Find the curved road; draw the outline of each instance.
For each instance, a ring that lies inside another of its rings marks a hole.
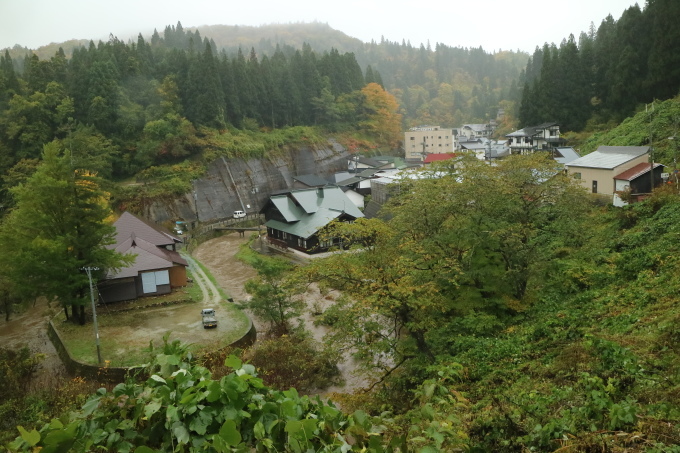
[[[189,263],[189,269],[195,281],[201,289],[203,294],[202,304],[207,307],[217,308],[222,299],[222,297],[218,289],[197,262],[186,253],[182,252],[181,255]]]

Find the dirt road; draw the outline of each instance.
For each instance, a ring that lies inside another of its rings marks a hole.
[[[246,281],[256,276],[255,269],[234,258],[241,244],[247,243],[248,239],[232,234],[206,241],[191,254],[208,269],[222,289],[228,293],[236,302],[246,301],[251,297],[243,290]],[[314,304],[323,308],[332,302],[339,295],[333,293],[322,295],[316,286],[312,285],[303,296],[308,308],[302,317],[306,328],[317,341],[321,342],[328,329],[323,326],[314,326],[313,321],[312,308]],[[353,357],[346,357],[338,366],[345,382],[345,386],[327,388],[324,393],[341,392],[349,392],[365,386],[365,381],[353,374],[357,366]],[[269,327],[250,312],[246,310],[259,332],[265,332]]]

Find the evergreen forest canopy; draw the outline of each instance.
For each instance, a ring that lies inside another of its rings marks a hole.
[[[563,40],[559,47],[554,44],[537,47],[520,79],[523,88],[518,117],[521,125],[539,124],[547,120],[559,122],[563,130],[580,131],[587,127],[593,129],[605,124],[609,127],[625,119],[637,110],[641,104],[649,103],[656,99],[665,100],[676,96],[680,89],[680,57],[677,50],[680,46],[680,31],[677,26],[680,15],[680,3],[673,0],[647,0],[643,10],[637,4],[627,9],[617,21],[610,14],[597,28],[593,25],[576,39],[573,35]]]

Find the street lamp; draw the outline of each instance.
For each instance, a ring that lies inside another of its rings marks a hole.
[[[93,317],[94,330],[95,334],[98,363],[101,364],[102,362],[99,337],[97,320],[96,313],[96,309],[94,299],[94,294],[91,271],[100,269],[96,267],[86,267],[82,269],[86,271],[89,280],[90,292]]]

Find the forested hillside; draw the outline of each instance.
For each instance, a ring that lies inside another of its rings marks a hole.
[[[680,32],[676,24],[680,18],[680,3],[674,0],[648,0],[643,8],[636,4],[626,10],[617,21],[610,14],[597,28],[594,24],[577,38],[573,36],[564,39],[559,45],[549,44],[537,47],[522,76],[523,90],[519,118],[521,124],[539,124],[547,120],[559,122],[564,130],[582,131],[590,121],[592,127],[608,123],[615,124],[632,114],[640,105],[658,99],[665,100],[677,95],[680,88],[680,59],[677,50],[680,45]]]
[[[363,73],[353,54],[333,50],[318,55],[308,46],[259,58],[254,51],[233,55],[217,54],[214,43],[200,37],[198,33],[186,32],[179,26],[168,30],[162,38],[155,34],[148,43],[140,36],[137,42],[128,44],[116,39],[74,49],[70,58],[60,49],[48,60],[31,55],[24,62],[23,72],[18,72],[8,51],[0,58],[0,147],[3,157],[0,168],[4,176],[4,203],[8,206],[7,189],[23,180],[33,171],[44,145],[54,140],[72,152],[74,163],[110,180],[124,179],[152,167],[161,167],[139,176],[147,182],[155,180],[165,185],[159,192],[177,196],[190,191],[190,180],[200,177],[204,164],[221,156],[259,157],[285,146],[326,142],[326,133],[334,133],[369,147],[397,148],[401,135],[401,120],[395,98],[380,86],[380,74]]]
[[[342,52],[352,52],[363,69],[378,72],[386,88],[397,96],[400,102],[406,126],[422,124],[439,124],[450,127],[455,127],[467,122],[483,122],[496,117],[499,106],[512,115],[521,90],[516,85],[521,70],[527,62],[528,54],[509,51],[490,53],[481,48],[465,48],[448,46],[443,44],[413,46],[410,42],[393,42],[384,38],[379,42],[363,43],[323,24],[312,24],[269,25],[261,27],[215,26],[198,28],[200,32],[214,40],[218,49],[224,49],[229,54],[235,54],[239,47],[245,49],[254,47],[258,53],[271,55],[275,52],[277,43],[298,48],[307,42],[315,51],[322,52],[334,48]]]

